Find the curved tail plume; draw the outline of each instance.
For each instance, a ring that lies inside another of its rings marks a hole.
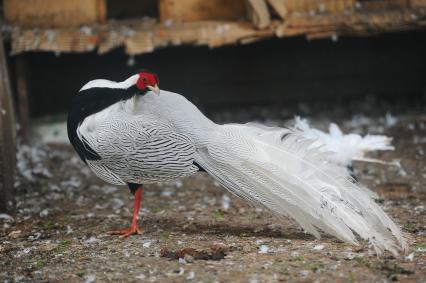
[[[296,129],[270,128],[253,124],[237,125],[231,124],[218,127],[211,135],[207,146],[200,150],[195,161],[231,192],[249,201],[266,207],[276,214],[289,216],[296,220],[306,231],[319,238],[321,230],[347,242],[357,244],[357,235],[371,243],[379,254],[386,250],[396,253],[407,248],[406,242],[399,228],[374,201],[375,193],[355,182],[344,167],[328,161],[329,153],[311,146],[314,141],[306,138]]]

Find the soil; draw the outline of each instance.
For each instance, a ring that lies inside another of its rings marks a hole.
[[[78,158],[70,146],[63,144],[43,144],[38,146],[21,148],[18,157],[19,176],[16,181],[16,213],[11,216],[0,214],[0,282],[7,282],[331,282],[426,282],[426,262],[426,116],[406,114],[402,116],[369,118],[361,116],[336,121],[346,131],[379,133],[394,137],[395,151],[376,153],[370,156],[386,160],[400,159],[401,167],[361,163],[354,163],[355,173],[358,179],[380,195],[379,201],[385,210],[402,228],[409,242],[409,249],[406,254],[395,256],[387,252],[379,257],[367,243],[361,241],[359,246],[351,246],[325,234],[319,240],[305,233],[290,219],[278,220],[267,211],[251,206],[230,194],[203,172],[174,183],[145,186],[140,221],[145,233],[124,239],[109,235],[107,231],[125,227],[130,224],[133,198],[128,189],[109,185],[96,178]],[[331,121],[318,118],[313,125],[323,128]],[[278,119],[274,124],[283,124]]]

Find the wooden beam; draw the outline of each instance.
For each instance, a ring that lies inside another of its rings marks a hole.
[[[409,3],[412,8],[422,8],[426,7],[426,0],[407,0],[411,3]]]
[[[3,44],[2,32],[0,34],[0,112],[0,211],[5,212],[11,210],[13,206],[13,194],[16,160],[16,138],[14,114],[14,110],[6,57]]]
[[[20,55],[15,60],[16,83],[17,101],[18,99],[17,109],[18,107],[19,130],[19,136],[23,144],[30,144],[30,112],[29,101],[27,77],[28,73],[27,71],[27,67],[26,55]]]
[[[169,22],[173,23],[180,22],[207,21],[212,20],[240,20],[245,18],[246,12],[244,0],[159,0],[159,4],[160,22]]]
[[[261,29],[265,28],[269,26],[271,22],[270,16],[267,5],[265,1],[266,0],[247,0],[247,8],[249,17],[254,25],[255,26],[259,29]]]
[[[106,21],[106,4],[105,0],[77,0],[69,1],[47,0],[4,0],[4,16],[7,24],[25,27],[40,27],[44,28],[63,27],[77,27],[83,25],[101,23]]]
[[[277,13],[282,19],[285,19],[288,13],[288,11],[287,6],[286,6],[284,1],[282,0],[268,0],[268,2]]]
[[[288,14],[296,13],[305,14],[314,14],[337,13],[341,13],[352,10],[355,6],[356,0],[296,0],[268,0],[269,3],[273,8],[280,16],[281,18],[285,19]]]

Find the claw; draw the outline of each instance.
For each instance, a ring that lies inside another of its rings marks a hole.
[[[113,235],[118,235],[122,238],[125,238],[131,235],[135,235],[142,234],[144,230],[138,227],[131,226],[131,227],[119,230],[111,231],[108,232],[108,234]]]

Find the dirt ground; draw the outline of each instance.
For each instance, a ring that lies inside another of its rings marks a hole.
[[[405,115],[394,118],[355,116],[351,119],[335,121],[346,131],[381,133],[394,137],[395,150],[371,155],[386,160],[400,159],[402,167],[355,163],[355,174],[360,181],[379,193],[381,205],[403,229],[411,246],[406,254],[395,257],[388,252],[378,258],[373,249],[363,242],[358,246],[351,246],[324,234],[320,241],[305,233],[291,220],[279,221],[266,211],[251,206],[229,194],[204,173],[170,184],[145,186],[141,215],[144,234],[123,239],[108,235],[106,231],[125,227],[130,223],[133,198],[127,189],[106,184],[96,178],[80,160],[69,146],[64,144],[41,145],[33,148],[21,148],[19,156],[19,176],[17,180],[17,213],[9,217],[3,214],[0,218],[0,282],[7,282],[331,282],[426,282],[426,276],[426,116]],[[313,119],[315,127],[325,128],[330,121],[325,119]],[[271,122],[281,125],[280,119]]]

